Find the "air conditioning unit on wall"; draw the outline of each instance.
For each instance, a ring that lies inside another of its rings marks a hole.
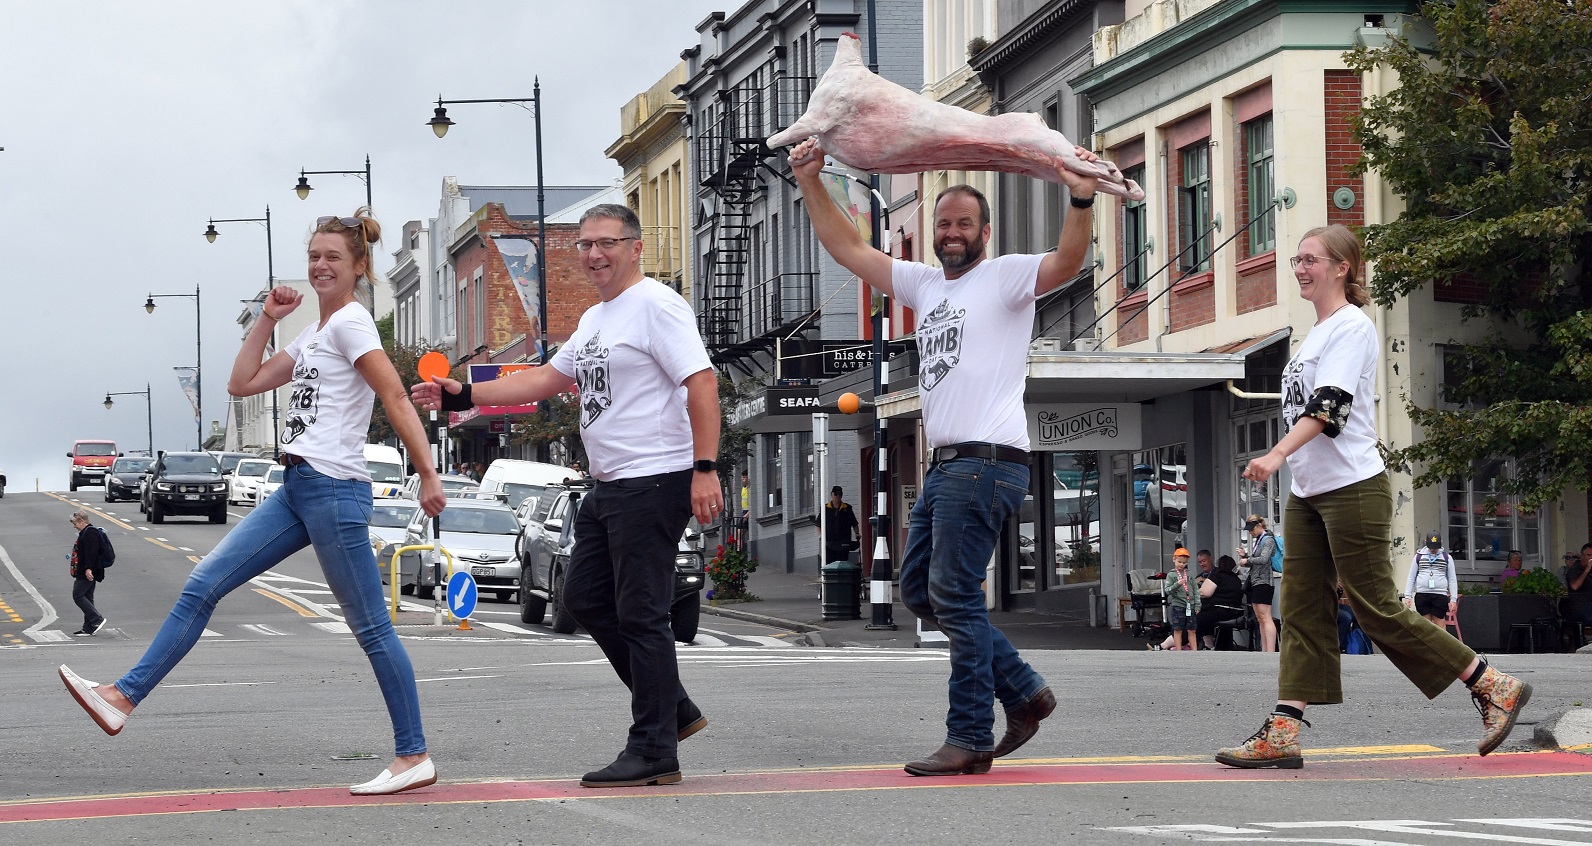
[[[1040,337],[1032,340],[1030,346],[1031,352],[1044,353],[1057,353],[1065,350],[1064,344],[1064,340],[1059,338]]]

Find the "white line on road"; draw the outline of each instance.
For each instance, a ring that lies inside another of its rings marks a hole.
[[[315,622],[311,624],[312,626],[334,634],[351,634],[351,630],[344,622],[325,621],[327,622]]]
[[[187,688],[210,687],[235,686],[251,686],[272,685],[277,682],[265,681],[263,682],[244,682],[210,683],[174,684],[162,683],[159,687],[166,688]]]
[[[54,623],[58,618],[53,607],[31,584],[23,575],[2,546],[0,546],[0,560],[26,593],[41,607],[41,618],[39,622],[25,630],[24,634],[40,642],[54,639],[47,637],[41,637],[40,632],[45,627]]]
[[[691,649],[727,646],[727,642],[704,632],[699,630],[693,644],[677,644],[677,649]]]
[[[455,676],[439,678],[421,679],[416,679],[417,683],[444,681],[487,679],[502,678],[498,675],[476,675],[472,676]],[[603,662],[606,663],[606,658]]]
[[[290,636],[290,633],[276,630],[262,624],[240,624],[240,628],[259,634],[275,636]]]

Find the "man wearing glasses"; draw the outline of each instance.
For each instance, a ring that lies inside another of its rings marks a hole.
[[[104,578],[104,547],[100,530],[89,522],[88,515],[81,511],[75,511],[69,518],[71,525],[79,532],[69,557],[71,564],[70,572],[74,578],[73,599],[84,615],[84,625],[73,635],[80,637],[93,636],[104,627],[106,618],[98,611],[94,601],[96,587]]]
[[[607,767],[587,774],[580,783],[587,787],[621,787],[678,783],[677,743],[708,724],[680,684],[669,614],[673,598],[675,549],[690,517],[709,524],[724,508],[716,467],[720,426],[717,378],[698,332],[691,308],[678,293],[640,272],[642,245],[639,219],[625,206],[605,204],[588,209],[581,218],[577,243],[582,269],[602,300],[582,314],[577,330],[547,364],[472,386],[441,378],[414,386],[411,398],[424,409],[465,410],[475,405],[518,405],[542,400],[577,385],[581,431],[595,488],[582,499],[575,525],[575,548],[561,589],[564,605],[596,642],[631,693],[632,726],[623,752]]]

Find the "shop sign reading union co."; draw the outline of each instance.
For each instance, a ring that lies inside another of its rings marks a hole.
[[[1038,451],[1109,450],[1137,449],[1140,441],[1140,407],[1136,404],[1110,405],[1088,404],[1037,404],[1026,407],[1031,449]]]

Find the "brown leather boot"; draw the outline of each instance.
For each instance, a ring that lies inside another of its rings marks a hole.
[[[1040,721],[1051,715],[1056,707],[1056,700],[1050,688],[1045,687],[1026,702],[1006,712],[1006,727],[1004,735],[994,749],[993,757],[998,758],[1009,754],[1023,745],[1037,733]]]
[[[926,758],[908,763],[904,768],[909,774],[920,776],[943,776],[965,774],[983,774],[989,772],[993,756],[990,751],[974,751],[947,743]]]

